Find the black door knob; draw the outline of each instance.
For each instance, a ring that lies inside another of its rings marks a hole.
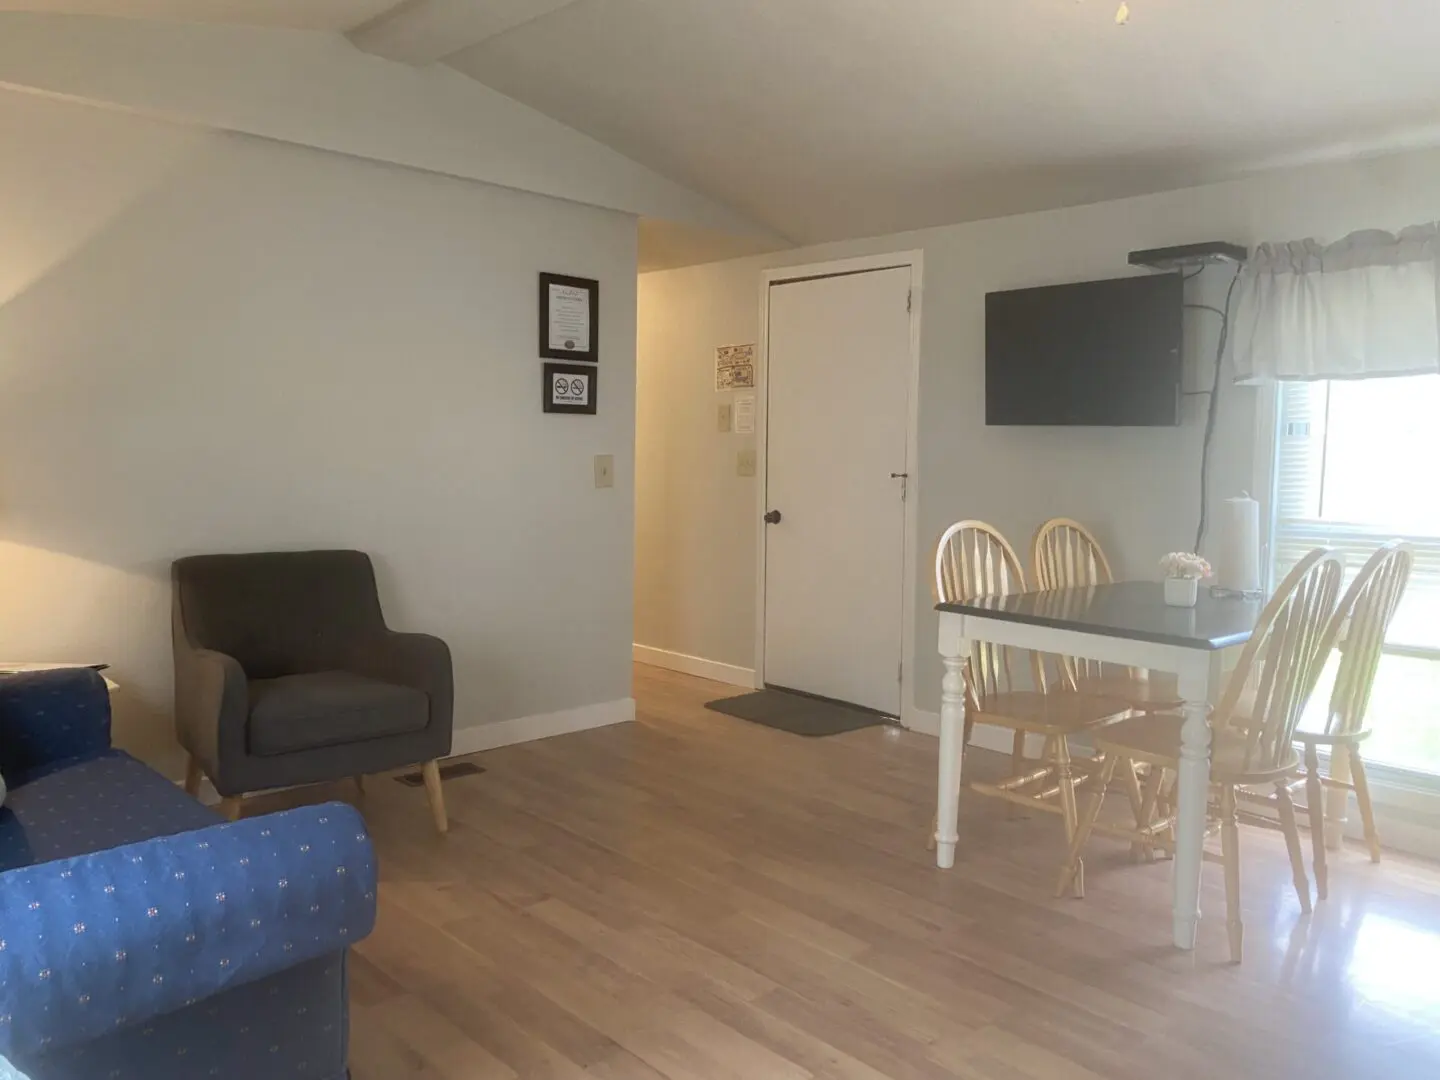
[[[776,524],[780,523],[782,519],[782,513],[778,510],[771,510],[764,515],[763,520],[768,524]]]

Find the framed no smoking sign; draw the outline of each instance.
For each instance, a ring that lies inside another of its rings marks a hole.
[[[544,363],[543,368],[543,412],[550,413],[596,414],[597,395],[597,369],[593,367],[551,363]]]

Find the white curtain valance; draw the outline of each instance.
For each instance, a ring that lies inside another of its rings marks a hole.
[[[1241,270],[1232,311],[1228,353],[1239,381],[1345,379],[1440,372],[1440,272],[1440,229],[1433,223],[1407,228],[1397,235],[1381,231],[1360,231],[1328,246],[1311,239],[1288,243],[1261,245]]]

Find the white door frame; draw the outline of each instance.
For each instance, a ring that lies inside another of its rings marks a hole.
[[[923,291],[923,251],[914,250],[763,270],[760,281],[760,318],[756,364],[757,421],[756,425],[757,503],[755,515],[757,544],[755,663],[755,688],[765,686],[765,612],[767,539],[763,516],[768,508],[768,472],[767,468],[769,295],[771,285],[810,278],[836,276],[903,267],[911,269],[910,364],[906,426],[906,496],[904,505],[902,626],[900,696],[901,720],[908,726],[914,708],[912,695],[914,664],[918,513],[920,482],[918,463],[918,427],[921,315]]]

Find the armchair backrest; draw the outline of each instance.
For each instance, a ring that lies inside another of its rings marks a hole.
[[[371,559],[364,552],[341,550],[321,551],[207,555],[179,558],[172,568],[177,634],[183,633],[189,645],[228,654],[237,660],[248,677],[263,679],[340,667],[353,644],[385,631]]]

